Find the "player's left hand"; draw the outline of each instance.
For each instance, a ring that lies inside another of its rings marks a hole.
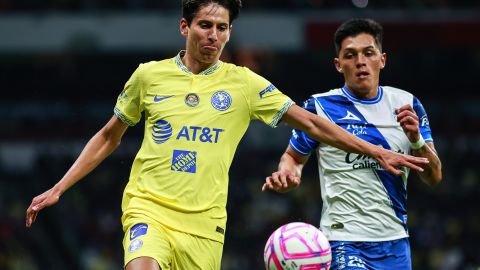
[[[301,181],[302,180],[298,177],[288,172],[282,171],[278,171],[273,173],[272,174],[272,175],[267,177],[265,182],[263,186],[262,187],[262,191],[271,190],[282,193],[287,192],[299,186]]]
[[[418,141],[420,138],[419,123],[419,119],[417,115],[409,103],[395,110],[395,112],[397,115],[397,120],[402,128],[407,137],[408,137],[409,141],[413,143]]]
[[[26,211],[26,227],[31,227],[31,226],[35,221],[40,210],[53,205],[57,203],[59,200],[60,196],[59,192],[56,188],[52,188],[48,190],[32,199],[32,201],[30,205]]]
[[[403,171],[397,168],[402,167],[407,167],[411,169],[419,172],[423,172],[425,170],[421,166],[429,163],[429,160],[427,158],[419,157],[412,156],[399,153],[379,147],[380,152],[373,156],[380,164],[384,169],[398,176],[402,175]]]

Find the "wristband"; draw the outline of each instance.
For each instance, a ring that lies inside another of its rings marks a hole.
[[[411,143],[410,147],[412,148],[410,149],[417,150],[423,147],[425,144],[424,138],[420,135],[420,136],[417,142],[413,143]]]

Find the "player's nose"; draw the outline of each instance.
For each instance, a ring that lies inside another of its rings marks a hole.
[[[217,41],[218,37],[217,32],[217,30],[213,27],[210,31],[208,36],[209,40],[213,41]]]
[[[360,66],[362,66],[366,64],[366,58],[363,54],[359,54],[357,58],[357,64],[356,62],[357,67]]]

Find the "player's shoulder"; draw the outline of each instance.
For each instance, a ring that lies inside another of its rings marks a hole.
[[[395,106],[401,106],[405,104],[411,104],[415,103],[418,99],[411,93],[405,90],[389,86],[382,86],[383,94],[384,98],[382,99],[389,102]]]
[[[247,67],[243,66],[239,66],[235,64],[226,62],[222,62],[222,68],[227,72],[233,74],[241,75],[246,76],[253,76],[258,75]]]
[[[313,94],[312,94],[310,98],[321,98],[325,97],[338,95],[342,95],[341,88],[334,88],[336,89],[331,89],[324,92],[320,92]]]
[[[242,83],[251,86],[244,89],[253,89],[258,90],[257,88],[263,88],[271,84],[267,79],[248,68],[249,67],[235,65],[235,64],[223,62],[222,65],[222,70],[217,75],[225,78],[229,78],[230,82]]]
[[[170,58],[172,59],[156,60],[140,63],[136,71],[137,75],[142,77],[143,79],[147,80],[155,78],[159,76],[164,76],[176,71],[177,69],[174,58]]]
[[[164,68],[174,64],[174,59],[170,58],[171,59],[156,60],[140,63],[139,68],[141,68],[143,70],[150,70],[160,68]]]
[[[390,95],[405,96],[413,96],[411,93],[405,90],[398,88],[390,86],[382,86],[382,88],[384,92],[384,94]]]

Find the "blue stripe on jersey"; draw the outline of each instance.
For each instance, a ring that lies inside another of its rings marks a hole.
[[[372,124],[368,122],[365,118],[355,106],[354,103],[344,96],[337,95],[328,96],[320,97],[316,99],[319,104],[326,115],[343,128],[350,132],[352,132],[358,128],[363,129],[364,127],[366,132],[355,135],[375,145],[381,145],[386,149],[391,149],[387,141],[377,128]],[[384,170],[375,170],[375,171],[386,190],[395,213],[406,229],[406,200],[407,196],[406,189],[402,178],[394,175]]]
[[[293,131],[292,129],[292,136],[289,142],[289,144],[293,150],[294,150],[298,153],[303,156],[306,156],[310,154],[313,150],[317,148],[318,144],[318,142],[312,139],[305,133],[294,129]]]
[[[355,106],[354,103],[344,96],[338,95],[333,95],[331,96],[326,96],[317,98],[317,101],[326,115],[335,123],[351,133],[357,128],[364,129],[369,133],[367,134],[359,133],[354,135],[363,139],[364,140],[376,145],[382,145],[383,148],[387,149],[391,149],[384,137],[374,125],[368,122]],[[347,118],[349,115],[354,115],[352,116],[357,119]]]
[[[400,220],[405,230],[405,231],[409,232],[406,224],[407,222],[407,213],[406,209],[407,195],[406,187],[401,177],[396,176],[385,170],[375,170],[376,175],[380,179],[388,194],[395,214]]]
[[[425,110],[423,106],[419,100],[414,96],[413,99],[413,108],[417,115],[419,119],[419,126],[420,132],[422,136],[426,142],[432,142],[433,140],[431,133],[431,130],[429,124],[428,118]]]
[[[312,113],[317,114],[316,108],[315,105],[315,99],[314,97],[310,97],[307,101],[304,102],[303,108]]]
[[[293,150],[295,150],[299,155],[306,156],[316,149],[319,143],[311,138],[305,133],[301,130],[293,129],[292,132],[292,136],[289,142],[289,144]],[[303,108],[312,113],[317,114],[315,103],[315,98],[311,97],[303,103]]]

